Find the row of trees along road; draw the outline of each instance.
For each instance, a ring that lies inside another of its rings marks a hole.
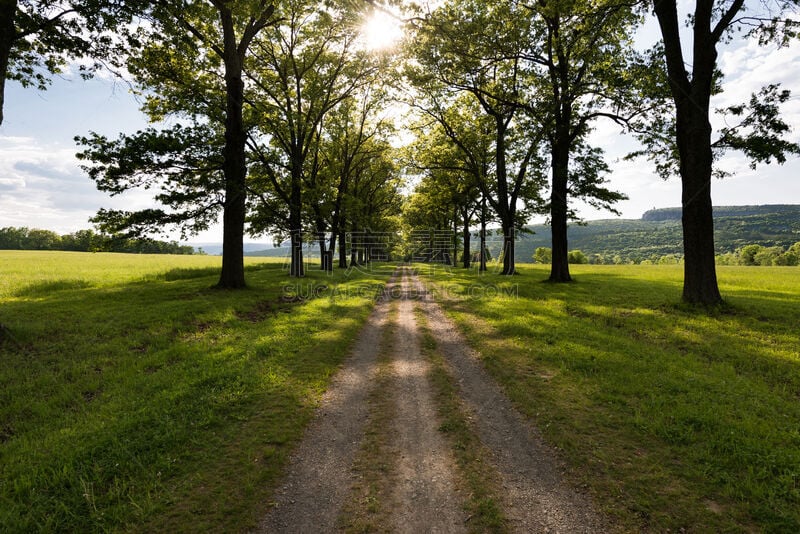
[[[429,147],[433,136],[444,137],[454,150],[430,151],[412,158],[414,168],[423,172],[423,182],[415,194],[449,200],[462,215],[488,199],[506,237],[503,252],[503,274],[514,274],[513,231],[529,212],[548,213],[553,235],[550,281],[570,281],[566,228],[576,213],[569,200],[576,198],[612,211],[614,203],[627,197],[606,187],[604,175],[608,170],[600,151],[586,141],[595,120],[611,120],[638,136],[646,149],[630,156],[648,156],[664,177],[679,176],[682,183],[685,272],[683,300],[713,306],[721,301],[716,279],[710,187],[714,160],[728,149],[742,150],[752,163],[784,162],[787,154],[800,153],[800,147],[786,138],[789,126],[779,118],[779,105],[787,101],[790,94],[775,84],[764,88],[747,102],[718,111],[729,119],[713,141],[710,117],[712,95],[720,91],[722,75],[716,63],[719,45],[755,38],[762,44],[785,46],[796,36],[795,2],[755,3],[746,6],[744,1],[697,0],[682,32],[676,0],[630,1],[551,0],[536,2],[484,2],[477,0],[449,0],[416,23],[406,78],[424,98],[413,97],[423,119],[418,147]],[[632,43],[636,27],[651,13],[655,13],[663,40],[650,50],[637,53]],[[417,223],[426,202],[412,197],[408,215]],[[448,172],[465,177],[447,195]],[[548,165],[549,194],[542,194],[543,170]],[[465,183],[473,184],[474,195],[461,195]],[[492,166],[486,167],[487,149],[493,154]],[[441,133],[430,133],[434,123]],[[517,213],[520,202],[526,209]]]
[[[783,47],[796,37],[795,1],[696,0],[683,31],[676,0],[542,0],[538,2],[447,0],[431,11],[408,14],[404,67],[396,68],[385,55],[371,54],[356,45],[359,25],[374,1],[329,2],[246,0],[113,0],[68,1],[0,0],[0,77],[40,86],[70,57],[91,56],[98,64],[127,69],[144,99],[146,112],[158,127],[112,140],[93,134],[79,138],[87,171],[101,189],[117,195],[135,187],[152,187],[163,208],[132,212],[100,210],[94,220],[103,231],[145,234],[173,225],[189,234],[206,228],[223,213],[224,247],[220,287],[244,287],[242,244],[245,229],[292,239],[292,275],[302,276],[302,227],[316,229],[325,268],[332,268],[332,253],[345,232],[387,222],[398,201],[398,169],[387,140],[391,129],[380,116],[393,75],[401,71],[409,104],[418,110],[417,139],[406,160],[408,169],[424,177],[417,194],[434,197],[407,201],[407,216],[422,225],[436,204],[446,208],[448,222],[468,227],[474,219],[499,222],[505,236],[503,274],[514,274],[514,233],[531,213],[547,213],[553,228],[551,281],[570,281],[565,228],[576,215],[572,198],[609,209],[625,195],[607,188],[602,153],[587,143],[596,120],[612,120],[641,138],[646,155],[662,174],[681,177],[685,270],[683,299],[712,306],[721,301],[715,273],[710,185],[716,159],[724,150],[742,150],[755,165],[799,152],[777,110],[790,94],[776,85],[766,87],[747,102],[719,110],[731,118],[715,137],[710,123],[711,97],[720,90],[722,76],[717,61],[719,45],[751,39]],[[654,13],[662,39],[651,51],[636,52],[632,39],[639,24]]]
[[[176,120],[175,126],[149,130],[111,140],[95,134],[77,139],[86,148],[77,156],[90,162],[85,168],[100,189],[115,194],[143,186],[161,189],[156,199],[167,208],[130,212],[101,210],[93,220],[104,232],[154,233],[168,223],[189,234],[206,228],[222,214],[224,226],[223,262],[219,287],[234,288],[245,286],[242,245],[246,222],[252,235],[270,232],[278,240],[291,239],[291,275],[303,276],[303,229],[313,225],[320,237],[325,268],[332,268],[331,255],[325,245],[325,233],[332,233],[330,250],[345,231],[355,231],[390,214],[399,201],[388,201],[400,187],[387,139],[389,129],[379,113],[385,96],[380,78],[388,68],[388,57],[370,54],[356,46],[362,12],[346,4],[329,6],[311,1],[298,0],[273,6],[263,2],[158,2],[143,15],[149,22],[127,34],[129,46],[126,66],[143,92],[147,114],[155,121]]]

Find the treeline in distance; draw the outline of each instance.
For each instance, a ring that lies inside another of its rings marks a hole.
[[[44,250],[94,252],[109,252],[151,254],[168,254],[189,255],[197,253],[193,247],[186,245],[181,245],[174,241],[169,242],[143,238],[128,238],[97,233],[92,230],[79,230],[73,233],[61,235],[53,231],[40,229],[31,229],[24,227],[5,227],[0,229],[0,250]]]

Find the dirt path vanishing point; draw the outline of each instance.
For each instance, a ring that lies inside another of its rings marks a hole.
[[[392,447],[396,463],[397,482],[392,493],[393,531],[413,533],[432,532],[444,533],[465,531],[465,515],[461,499],[455,493],[455,462],[442,434],[438,431],[439,423],[431,385],[428,379],[430,366],[422,354],[412,298],[416,294],[407,272],[404,268],[393,350],[393,387],[389,394],[394,401],[395,413]]]
[[[386,430],[389,440],[388,453],[393,473],[387,506],[391,524],[382,526],[381,531],[458,533],[466,531],[468,519],[452,452],[439,429],[436,401],[428,377],[430,366],[420,349],[420,337],[414,312],[416,304],[422,310],[451,376],[455,379],[464,405],[502,483],[502,494],[497,496],[512,532],[604,532],[608,526],[594,510],[587,497],[564,484],[555,454],[510,402],[482,367],[476,355],[409,268],[403,268],[391,278],[384,297],[376,305],[342,370],[334,377],[317,414],[292,457],[286,477],[274,495],[274,503],[258,530],[270,533],[336,532],[337,518],[350,497],[354,461],[359,450],[371,409],[369,400],[382,351],[390,351],[389,385],[382,394],[391,399],[393,422]],[[392,326],[395,335],[389,347],[381,347],[382,329]],[[398,299],[396,319],[389,325],[393,301]]]

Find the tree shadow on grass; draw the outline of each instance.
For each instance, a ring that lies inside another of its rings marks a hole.
[[[84,280],[72,279],[65,279],[61,280],[54,280],[40,281],[27,285],[12,293],[12,296],[20,298],[30,298],[43,297],[55,292],[69,290],[79,290],[94,287],[92,283]]]
[[[186,268],[175,268],[155,276],[154,280],[174,281],[179,280],[187,280],[204,277],[219,276],[221,271],[220,267],[215,266],[213,267]],[[272,269],[276,271],[280,269],[281,265],[276,263],[260,263],[256,264],[245,265],[244,272],[253,272]]]

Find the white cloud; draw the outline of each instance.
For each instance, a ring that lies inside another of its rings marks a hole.
[[[780,83],[782,88],[792,90],[793,98],[782,106],[782,116],[793,128],[793,139],[800,139],[800,46],[777,48],[773,46],[759,46],[755,40],[751,39],[736,47],[722,52],[719,62],[722,72],[726,75],[723,84],[724,92],[714,98],[712,104],[716,107],[725,107],[747,102],[751,94],[756,93],[763,87],[769,84]],[[721,124],[721,118],[717,118],[715,126]]]
[[[792,128],[791,139],[800,143],[800,45],[787,48],[761,47],[753,39],[735,43],[720,53],[719,65],[726,76],[724,80],[724,92],[713,98],[712,106],[719,108],[747,102],[751,94],[768,84],[777,83],[793,92],[792,99],[782,106],[782,117]],[[631,199],[619,203],[617,207],[626,218],[637,218],[645,211],[654,207],[680,206],[681,188],[679,179],[664,181],[655,175],[652,163],[643,158],[632,162],[620,160],[625,154],[637,148],[637,143],[633,138],[619,134],[619,127],[608,121],[598,121],[589,142],[605,149],[612,171],[609,177],[612,188],[625,192]],[[723,180],[713,180],[712,195],[715,205],[800,203],[800,159],[792,158],[784,165],[762,165],[752,171],[744,155],[730,152],[717,165],[734,175]],[[587,218],[608,218],[609,214],[586,207],[580,213]],[[711,120],[715,129],[725,124],[721,115],[712,115]]]
[[[37,143],[32,138],[20,137],[0,137],[0,226],[23,226],[49,229],[62,233],[70,232],[90,226],[88,219],[101,207],[124,209],[137,209],[152,205],[151,194],[144,192],[131,192],[123,198],[111,198],[105,193],[96,190],[94,184],[80,168],[77,160],[74,156],[76,149],[48,143]]]

